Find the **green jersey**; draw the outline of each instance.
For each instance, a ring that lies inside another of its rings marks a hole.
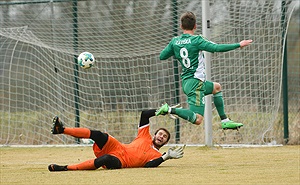
[[[182,68],[181,79],[196,78],[202,80],[200,81],[205,81],[206,76],[205,73],[205,60],[204,56],[203,51],[212,52],[224,52],[236,49],[236,48],[240,47],[240,43],[230,44],[217,44],[207,40],[203,36],[199,35],[182,34],[181,36],[173,37],[169,44],[164,48],[160,54],[160,60],[164,60],[170,58],[168,57],[174,56],[181,64]]]

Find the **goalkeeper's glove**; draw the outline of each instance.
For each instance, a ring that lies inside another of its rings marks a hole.
[[[169,113],[168,112],[168,116],[172,119],[177,119],[178,117],[179,116]],[[171,106],[171,108],[180,108],[181,110],[181,107],[182,109],[181,104],[176,104],[178,105]]]
[[[177,147],[173,147],[169,148],[167,152],[162,155],[163,160],[165,161],[169,159],[177,159],[182,158],[184,153],[183,151],[185,147],[185,145],[180,147],[175,146]]]

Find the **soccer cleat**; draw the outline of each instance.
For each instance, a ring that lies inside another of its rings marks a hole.
[[[241,123],[237,123],[233,121],[230,120],[226,122],[222,122],[222,129],[226,130],[227,129],[231,129],[235,130],[236,129],[237,130],[244,125]]]
[[[58,116],[55,116],[53,119],[53,126],[51,130],[51,133],[54,134],[60,134],[64,132],[64,126],[62,122],[60,120]]]
[[[162,115],[166,115],[167,114],[169,109],[169,105],[167,103],[163,104],[157,111],[156,109],[155,115],[157,116]]]
[[[67,171],[68,169],[67,168],[67,164],[66,166],[62,166],[54,164],[50,164],[48,167],[48,170],[51,171]]]

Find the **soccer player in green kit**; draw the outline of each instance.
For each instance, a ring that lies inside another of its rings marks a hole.
[[[173,56],[181,63],[182,69],[181,75],[183,92],[187,95],[188,99],[189,109],[175,108],[171,107],[166,103],[156,111],[156,115],[174,114],[194,124],[199,125],[202,123],[204,114],[205,104],[204,98],[206,95],[213,94],[213,100],[221,120],[222,128],[225,129],[237,129],[243,126],[243,124],[234,122],[227,117],[224,110],[224,103],[220,84],[215,82],[207,81],[205,73],[205,60],[203,51],[212,52],[225,52],[246,46],[250,44],[253,40],[244,40],[239,43],[229,44],[217,44],[210,41],[199,35],[194,35],[196,27],[196,16],[191,12],[186,12],[180,17],[181,24],[180,26],[183,31],[181,35],[173,38],[160,54],[160,60],[165,60],[172,56]]]

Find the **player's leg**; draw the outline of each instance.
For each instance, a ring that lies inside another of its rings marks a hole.
[[[89,138],[93,140],[100,150],[101,149],[102,149],[107,142],[108,141],[108,137],[109,137],[107,133],[104,133],[100,131],[95,130],[91,130],[91,133]]]
[[[89,129],[85,128],[76,128],[64,127],[64,125],[63,123],[58,116],[55,116],[53,119],[53,126],[51,130],[52,134],[64,134],[79,138],[89,138],[90,136],[91,131]]]
[[[190,109],[174,108],[170,107],[167,103],[165,104],[156,111],[156,116],[160,115],[164,115],[168,113],[174,114],[180,117],[181,118],[186,120],[194,124],[199,125],[202,123],[203,117],[202,115],[198,113],[200,104],[204,105],[202,101],[200,101],[200,90],[203,84],[200,80],[194,79],[191,79],[183,81],[182,85],[183,90],[188,97],[188,104],[190,105]],[[191,105],[196,107],[191,108]]]
[[[194,124],[198,124],[196,122],[198,117],[197,116],[194,112],[188,109],[178,108],[173,108],[171,107],[166,103],[160,107],[156,112],[156,116],[163,115],[169,114],[168,113],[177,115],[177,116],[190,122]]]
[[[224,102],[222,93],[221,89],[221,85],[219,83],[208,81],[206,81],[205,84],[206,87],[205,92],[205,96],[211,94],[213,94],[213,100],[218,113],[220,118],[222,121],[227,119],[227,117],[225,113],[224,106]]]
[[[92,160],[88,160],[78,164],[70,165],[63,165],[51,164],[48,166],[48,170],[51,171],[60,171],[77,170],[93,170],[97,169],[94,164],[95,159],[90,159]]]
[[[213,94],[213,100],[218,113],[221,120],[222,128],[225,129],[237,129],[243,126],[243,124],[242,123],[238,123],[233,121],[228,118],[225,112],[223,95],[221,90],[221,86],[219,83],[207,81],[204,83],[206,84],[206,88],[205,95]]]
[[[78,164],[68,165],[62,165],[52,164],[48,166],[48,170],[53,172],[54,171],[59,171],[78,170],[94,170],[99,168],[103,166],[104,167],[108,169],[119,169],[123,166],[118,158],[111,155],[106,154],[95,159],[91,159]]]
[[[104,133],[100,131],[90,130],[90,138],[95,141],[93,148],[95,155],[100,156],[95,159],[88,160],[78,164],[68,165],[63,165],[63,166],[55,164],[52,164],[48,166],[49,171],[57,171],[78,170],[94,170],[104,165],[108,168],[111,169],[121,168],[121,164],[120,160],[115,157],[105,154],[108,152],[113,149],[120,144],[119,143],[116,139],[111,139],[110,144],[108,141],[108,134]],[[69,132],[67,126],[64,130],[64,132]],[[103,148],[108,142],[108,146],[104,149],[106,150],[102,150]],[[71,134],[74,135],[80,135],[80,130],[79,133]]]
[[[78,138],[89,138],[95,141],[95,142],[101,150],[103,146],[104,146],[108,139],[108,134],[104,133],[103,133],[100,131],[96,131],[85,128],[78,128],[64,127],[63,123],[62,122],[58,116],[55,116],[53,120],[53,124],[52,131],[51,129],[52,134],[64,134],[72,136]]]
[[[200,84],[196,87],[198,88],[192,88],[192,94],[188,96],[188,100],[189,108],[190,110],[196,113],[197,117],[197,119],[194,124],[199,125],[203,122],[204,117],[205,105],[205,94],[204,94],[206,86],[204,85],[206,84],[201,81],[197,83]]]
[[[107,154],[105,155],[104,155],[95,159],[94,164],[96,168],[98,168],[102,166],[103,166],[108,169],[120,169],[122,166],[121,162],[117,157]]]
[[[103,166],[108,169],[120,169],[122,166],[121,162],[117,157],[107,154],[104,155],[99,157],[95,159],[88,160],[82,163],[71,165],[67,165],[67,170],[94,170],[99,168]]]

